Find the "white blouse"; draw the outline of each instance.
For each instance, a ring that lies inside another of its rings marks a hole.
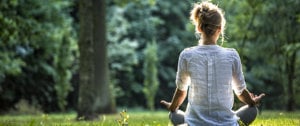
[[[235,49],[224,48],[217,45],[201,45],[189,48],[182,51],[179,57],[177,73],[176,78],[176,84],[178,89],[184,91],[188,90],[188,104],[185,119],[186,123],[190,126],[220,126],[218,125],[231,126],[238,125],[237,120],[239,119],[232,110],[234,100],[233,91],[239,96],[246,87],[244,76],[242,71],[242,67],[239,55]]]

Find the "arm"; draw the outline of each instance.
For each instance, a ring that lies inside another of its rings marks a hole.
[[[176,111],[179,107],[184,101],[186,97],[187,93],[188,85],[189,85],[191,81],[187,70],[187,60],[186,60],[184,51],[182,52],[181,52],[179,57],[178,64],[177,72],[176,77],[176,87],[177,87],[174,93],[171,103],[169,102],[164,101],[166,100],[161,100],[160,103],[165,106],[168,110],[172,112]]]
[[[177,88],[174,93],[173,99],[172,99],[171,103],[167,102],[163,100],[160,102],[161,104],[165,105],[168,110],[172,112],[176,111],[179,107],[184,101],[186,97],[187,93],[187,91],[182,91]]]
[[[258,104],[261,99],[261,98],[265,96],[265,94],[263,93],[258,96],[255,95],[255,96],[246,89],[244,89],[240,95],[237,95],[238,99],[244,103],[249,105],[250,106],[254,106]]]
[[[253,106],[257,105],[261,98],[265,96],[263,93],[258,96],[255,95],[255,96],[246,89],[246,86],[244,76],[242,71],[242,67],[241,63],[240,58],[237,52],[235,50],[233,57],[236,60],[234,60],[233,77],[233,88],[239,100],[246,104],[250,105],[248,106]]]

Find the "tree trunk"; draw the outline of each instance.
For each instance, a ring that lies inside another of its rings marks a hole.
[[[108,68],[106,48],[106,40],[105,17],[105,0],[80,0],[79,6],[80,26],[79,44],[80,58],[80,66],[79,70],[80,76],[79,97],[77,115],[77,119],[82,120],[92,120],[97,119],[99,114],[104,113],[115,113],[115,107],[112,96],[110,91],[108,77]]]

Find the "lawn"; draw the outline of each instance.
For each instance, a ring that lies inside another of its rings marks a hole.
[[[27,116],[29,115],[4,115],[0,116],[0,126],[18,126],[22,125],[27,126],[117,126],[119,125],[117,121],[121,119],[121,116],[118,114],[101,116],[99,120],[90,122],[84,121],[75,121],[76,113],[69,113],[67,114],[51,114],[33,115]],[[300,126],[300,112],[296,112],[290,113],[278,111],[265,111],[260,115],[258,116],[251,126]],[[168,113],[165,111],[157,111],[153,112],[147,111],[141,111],[129,110],[127,113],[129,116],[128,120],[129,126],[166,126],[170,125],[168,118]]]

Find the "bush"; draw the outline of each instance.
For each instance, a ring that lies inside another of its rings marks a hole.
[[[9,110],[10,107],[21,99],[27,100],[29,102],[35,101],[42,106],[40,107],[47,111],[51,111],[60,109],[63,110],[66,104],[65,99],[68,93],[71,89],[70,82],[71,74],[76,67],[75,61],[77,56],[77,47],[75,33],[72,27],[72,18],[69,16],[71,1],[62,1],[18,0],[1,0],[0,3],[0,33],[0,51],[2,52],[0,55],[0,104],[0,111]]]

